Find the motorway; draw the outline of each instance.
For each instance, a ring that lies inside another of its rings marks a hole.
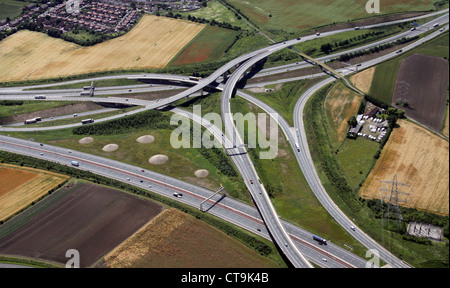
[[[90,172],[133,185],[173,199],[199,209],[200,203],[212,195],[213,191],[164,175],[138,167],[110,159],[46,144],[42,146],[38,142],[1,135],[0,140],[0,146],[2,150],[29,156],[69,166],[71,161],[77,161],[81,164],[78,169],[86,170]],[[299,250],[311,261],[323,267],[341,268],[346,267],[363,267],[367,261],[334,244],[323,246],[317,244],[312,238],[312,234],[290,223],[283,221],[283,225],[289,228],[289,232]],[[229,197],[222,197],[217,195],[209,200],[205,208],[206,212],[246,229],[267,239],[272,240],[261,217],[259,212],[255,207],[248,205]],[[184,193],[182,198],[173,198],[173,192]],[[221,134],[220,130],[210,130],[214,135]],[[189,112],[179,111],[177,112],[190,117]],[[323,258],[329,260],[324,263]]]
[[[293,243],[293,239],[289,236],[281,222],[272,204],[268,194],[264,187],[264,184],[259,182],[259,177],[249,156],[246,150],[242,145],[244,144],[234,124],[233,115],[230,104],[230,100],[233,95],[233,92],[237,83],[244,73],[254,64],[270,55],[270,52],[260,54],[241,65],[232,75],[230,79],[227,81],[221,97],[221,108],[222,118],[224,122],[226,135],[232,139],[234,145],[226,148],[237,147],[231,153],[235,154],[231,158],[236,165],[252,197],[262,216],[267,227],[279,248],[295,267],[300,268],[313,268],[309,262],[298,249],[296,245]]]
[[[255,63],[259,60],[265,58],[271,53],[290,46],[299,41],[298,39],[273,45],[265,49],[260,49],[259,51],[239,57],[241,59],[235,59],[217,71],[207,78],[203,79],[195,86],[184,91],[175,96],[156,102],[149,103],[146,101],[133,99],[113,98],[102,98],[100,102],[105,102],[129,104],[145,106],[145,109],[152,109],[167,105],[176,100],[181,99],[207,86],[220,76],[222,75],[232,67],[236,67],[238,63],[242,63],[242,61],[251,60],[241,65],[232,75],[230,79],[225,86],[223,95],[228,95],[223,97],[222,96],[223,103],[228,103],[224,99],[229,98],[232,93],[235,84],[242,74]],[[282,226],[286,227],[286,224],[280,225],[280,220],[273,211],[271,205],[270,200],[263,195],[266,195],[263,185],[258,185],[250,184],[249,181],[246,181],[247,185],[253,196],[260,210],[266,216],[263,217],[264,221],[271,231],[276,231],[272,235],[274,238],[286,255],[296,267],[310,267],[310,265],[305,258],[313,258],[308,254],[301,249],[296,247],[299,245],[293,245],[291,237],[286,237],[286,229]],[[297,131],[303,131],[295,135],[302,146],[300,155],[304,155],[305,159],[300,162],[304,164],[300,165],[304,171],[310,171],[306,173],[313,175],[311,179],[318,180],[318,177],[314,175],[314,171],[309,169],[314,166],[307,152],[309,152],[307,144],[304,138],[304,131],[301,130],[303,126],[301,121],[302,117],[302,109],[304,106],[304,102],[298,101],[296,108],[296,127]],[[245,180],[252,179],[257,180],[257,175],[247,154],[245,153],[232,158],[238,166]],[[329,81],[330,84],[334,79],[329,77],[328,79],[316,85],[303,95],[301,99],[306,99]],[[82,98],[84,97],[65,97],[69,101],[93,101],[97,100],[90,97]],[[379,59],[370,63],[365,63],[364,67],[368,67],[375,64],[378,61],[383,61],[390,57],[394,57],[397,55],[387,55],[384,59]],[[386,255],[384,260],[389,263],[395,266],[398,264],[396,259],[391,259],[389,255]],[[364,244],[364,239],[368,238],[368,235],[356,235],[358,240],[365,245],[372,245],[370,240],[368,244]],[[334,203],[329,203],[327,209],[339,211],[342,214],[338,208],[334,207]],[[231,125],[225,125],[227,129],[227,135],[234,135],[235,133],[230,129]],[[345,219],[340,222],[344,228],[349,229],[348,223],[347,219]],[[314,185],[314,180],[310,180],[313,187],[320,187],[320,181]],[[227,108],[225,104],[222,111],[225,112],[229,111],[229,107]],[[324,190],[323,188],[314,188],[313,191]],[[194,191],[199,187],[189,187],[194,190],[186,190],[189,191]],[[22,97],[27,97],[23,99],[31,100],[29,96],[19,96]],[[302,41],[306,41],[309,37],[303,37]],[[20,89],[12,89],[14,94]],[[404,264],[400,262],[399,267],[404,267]],[[243,153],[246,150],[242,148],[237,148],[242,150]],[[28,148],[30,148],[30,141],[28,141]],[[407,48],[403,51],[406,51],[413,48]],[[3,126],[2,130],[6,129],[10,129]],[[26,147],[26,145],[22,145],[22,149]],[[315,259],[313,263],[317,263],[317,259]],[[355,267],[362,267],[359,265],[355,265]],[[221,200],[230,199],[227,197]],[[82,157],[88,157],[90,156],[84,155]],[[437,33],[435,31],[433,38]],[[292,133],[292,129],[288,130]],[[261,194],[261,198],[257,196]],[[319,263],[323,264],[319,259]],[[407,47],[412,47],[412,44]],[[286,127],[282,129],[285,131]],[[290,145],[293,145],[292,141]],[[152,189],[156,189],[153,186]],[[38,129],[36,128],[32,130]]]

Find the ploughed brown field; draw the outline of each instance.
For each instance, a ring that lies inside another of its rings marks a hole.
[[[417,54],[413,54],[402,61],[396,82],[392,104],[393,106],[398,102],[408,103],[407,107],[398,107],[405,110],[407,116],[437,131],[441,130],[445,115],[447,91],[449,72],[448,61],[443,58]]]
[[[87,267],[91,265],[125,240],[162,211],[163,207],[147,200],[109,188],[97,185],[85,183],[78,183],[63,197],[52,204],[24,225],[6,236],[0,240],[0,254],[30,257],[65,264],[70,258],[66,258],[66,252],[70,249],[78,249],[80,256],[80,267]],[[61,190],[49,197],[55,197],[57,193],[65,192]]]

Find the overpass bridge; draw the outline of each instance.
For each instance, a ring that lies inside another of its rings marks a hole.
[[[309,56],[304,53],[292,48],[291,49],[291,50],[299,54],[303,59],[305,61],[313,65],[317,65],[317,66],[321,67],[322,71],[331,75],[339,79],[345,79],[341,74],[329,66],[322,62]]]

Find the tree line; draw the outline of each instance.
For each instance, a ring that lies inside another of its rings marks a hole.
[[[148,129],[169,129],[173,128],[170,124],[170,120],[169,116],[157,110],[152,110],[154,109],[128,116],[125,118],[121,118],[94,124],[76,127],[71,131],[75,135],[114,135],[137,131],[143,128]]]

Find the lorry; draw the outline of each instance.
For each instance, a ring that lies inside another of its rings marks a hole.
[[[24,124],[32,124],[37,122],[36,118],[32,118],[34,119],[28,119],[24,121]]]
[[[323,237],[316,236],[318,235],[313,235],[313,239],[319,242],[320,244],[327,245],[327,240],[322,238]]]
[[[94,120],[92,119],[85,119],[80,121],[82,122],[80,123],[85,124],[94,123]]]
[[[72,160],[71,165],[78,167],[79,166],[79,162],[75,161],[73,161]]]

